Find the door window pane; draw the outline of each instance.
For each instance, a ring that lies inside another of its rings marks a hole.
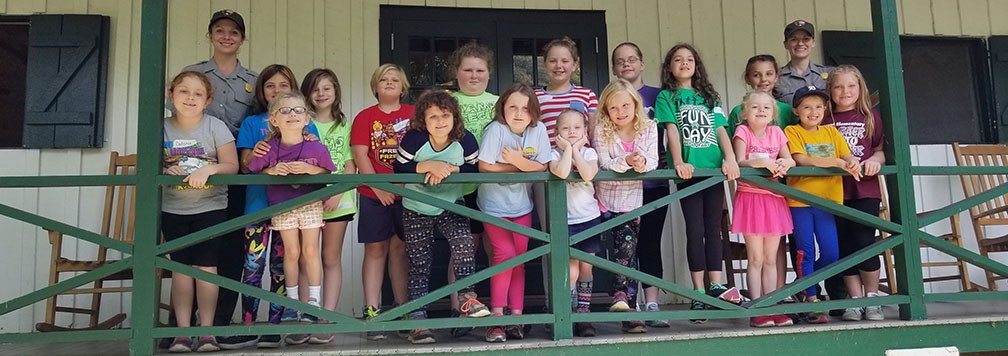
[[[512,56],[514,78],[511,78],[516,82],[522,82],[534,87],[546,87],[549,83],[549,74],[546,68],[541,51],[543,47],[553,39],[545,38],[532,39],[528,38],[519,38],[512,41],[513,58]],[[571,82],[577,85],[581,85],[582,81],[581,76],[581,64],[579,61],[571,78]],[[581,52],[581,46],[579,42],[575,40],[579,53]]]

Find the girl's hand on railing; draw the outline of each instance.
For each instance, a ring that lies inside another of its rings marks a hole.
[[[851,159],[843,160],[844,164],[841,168],[851,174],[855,181],[859,181],[862,176],[861,165],[855,157]]]
[[[686,163],[678,163],[680,164],[675,164],[674,168],[679,178],[684,179],[691,179],[694,169],[693,165]]]
[[[192,187],[197,188],[201,188],[205,186],[208,179],[212,172],[211,166],[204,166],[194,171],[182,180],[187,183]]]
[[[869,159],[861,162],[861,166],[863,167],[864,171],[863,176],[874,176],[878,174],[881,168],[881,164],[879,162]]]
[[[736,179],[740,176],[740,171],[739,167],[737,163],[734,159],[723,159],[722,170],[723,174],[726,176],[728,181],[732,181]]]

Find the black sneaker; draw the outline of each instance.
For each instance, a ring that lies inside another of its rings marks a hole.
[[[580,337],[592,337],[596,336],[596,330],[591,323],[587,322],[575,322],[574,325],[574,335]]]
[[[690,310],[705,310],[707,305],[699,301],[694,301],[691,302]],[[706,319],[690,319],[690,321],[696,324],[702,324],[706,322]]]
[[[464,337],[470,333],[475,327],[454,327],[450,329],[450,333],[453,337],[458,338]],[[460,311],[453,309],[451,311],[450,317],[454,318],[458,318],[462,317]]]
[[[279,348],[281,345],[281,335],[264,335],[258,338],[256,345],[259,348]]]
[[[238,336],[218,337],[217,341],[221,349],[228,350],[240,349],[257,345],[259,337],[251,335],[236,335]]]

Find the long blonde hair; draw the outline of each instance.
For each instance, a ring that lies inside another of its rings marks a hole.
[[[634,111],[633,126],[635,132],[639,133],[648,117],[644,109],[643,101],[638,92],[631,83],[623,79],[619,79],[616,81],[610,82],[603,90],[600,97],[597,124],[602,131],[602,138],[604,142],[611,143],[615,134],[615,126],[608,112],[608,103],[615,94],[623,92],[630,95],[635,107]]]
[[[866,137],[872,137],[874,129],[874,119],[871,108],[870,95],[864,78],[861,72],[855,66],[847,64],[843,64],[838,66],[830,72],[827,82],[827,90],[831,90],[836,81],[837,76],[843,74],[853,75],[857,79],[859,87],[859,95],[854,108],[865,117],[865,121]],[[835,122],[833,115],[834,110],[830,110],[830,119]]]

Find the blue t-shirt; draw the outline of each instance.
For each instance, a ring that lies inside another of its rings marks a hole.
[[[497,121],[493,121],[486,127],[479,151],[479,160],[490,163],[506,163],[502,156],[503,147],[520,147],[525,158],[541,163],[546,164],[551,160],[551,148],[545,125],[541,121],[534,127],[527,128],[520,136],[511,132],[508,126]],[[531,194],[531,183],[485,183],[480,185],[477,203],[481,211],[496,217],[519,217],[531,212],[533,205]]]
[[[393,167],[396,173],[417,173],[416,169],[419,162],[430,161],[441,161],[459,167],[460,173],[472,173],[477,171],[477,164],[478,146],[475,138],[469,131],[465,131],[465,135],[461,141],[453,141],[439,151],[434,149],[431,145],[428,132],[419,130],[410,130],[402,138]],[[467,185],[463,184],[443,183],[437,185],[419,184],[406,184],[404,188],[425,193],[443,201],[454,202],[463,196]],[[441,214],[445,210],[440,208],[411,199],[404,198],[402,203],[404,208],[424,215],[433,216]]]
[[[239,158],[241,149],[253,149],[258,142],[265,139],[269,131],[268,115],[266,112],[261,114],[251,115],[245,118],[240,125],[236,146],[239,151]],[[263,185],[248,185],[246,189],[246,194],[245,213],[249,214],[265,208],[269,206],[266,190],[267,186]],[[318,131],[313,120],[306,127],[307,132],[319,137]]]

